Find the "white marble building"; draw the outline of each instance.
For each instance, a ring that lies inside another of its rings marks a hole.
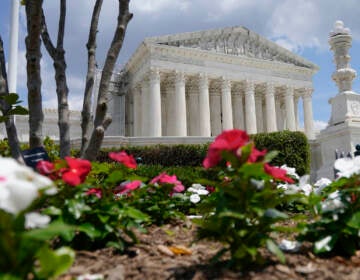
[[[112,126],[122,126],[126,136],[149,137],[176,136],[200,136],[204,137],[215,136],[225,129],[238,128],[247,130],[251,134],[262,132],[280,131],[286,129],[293,131],[299,130],[298,103],[303,100],[304,130],[309,139],[314,139],[312,109],[313,75],[318,71],[318,67],[312,63],[280,46],[243,27],[219,29],[148,38],[143,41],[125,66],[124,71],[127,76],[127,90],[113,97],[122,99],[121,110],[116,104],[113,109],[113,115],[117,115],[116,120],[126,120],[121,123],[115,121]],[[118,116],[120,110],[124,116]]]

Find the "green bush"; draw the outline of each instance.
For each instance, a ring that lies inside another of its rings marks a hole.
[[[296,168],[297,173],[301,176],[310,172],[310,147],[306,137],[302,132],[280,131],[282,132],[266,133],[261,133],[251,136],[255,144],[258,149],[265,149],[269,151],[278,151],[278,154],[271,162],[272,165],[280,166],[284,164],[290,167]]]
[[[106,149],[102,149],[97,158],[97,160],[101,162],[106,162],[111,160],[108,157],[108,153],[111,151],[115,151],[124,150],[129,154],[133,155],[136,159],[141,158],[141,163],[148,165],[160,165],[165,167],[170,166],[201,166],[204,158],[205,158],[208,147],[208,144],[199,144],[197,145],[167,145],[145,146],[135,146],[116,148]]]

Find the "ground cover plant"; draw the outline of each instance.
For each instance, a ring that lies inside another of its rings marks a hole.
[[[336,164],[339,178],[333,182],[324,179],[313,185],[309,184],[307,175],[299,177],[294,169],[286,166],[276,167],[269,164],[275,153],[257,149],[245,131],[229,130],[222,133],[210,145],[201,172],[192,173],[186,167],[179,176],[176,169],[163,170],[159,167],[149,171],[146,166],[138,165],[134,157],[123,151],[109,153],[110,162],[99,163],[76,158],[55,159],[51,162],[42,161],[38,163],[37,169],[41,176],[26,168],[0,174],[0,247],[7,257],[0,257],[0,267],[4,277],[47,279],[58,276],[69,268],[74,258],[74,251],[69,248],[92,251],[108,247],[125,256],[157,228],[164,228],[169,237],[175,234],[170,227],[182,224],[192,228],[193,245],[209,240],[217,242],[209,257],[234,271],[244,272],[252,268],[266,267],[275,262],[286,263],[287,250],[295,250],[303,242],[312,244],[311,248],[315,254],[334,254],[346,257],[356,255],[359,250],[360,211],[358,203],[360,160],[341,159]],[[162,246],[162,254],[191,254],[191,250],[180,246]],[[21,195],[26,189],[30,195],[25,198]],[[28,218],[35,217],[36,222],[30,223]],[[10,166],[5,158],[1,158],[3,163]],[[291,240],[280,240],[289,235]],[[192,179],[186,179],[187,171]],[[15,208],[21,203],[23,208]]]

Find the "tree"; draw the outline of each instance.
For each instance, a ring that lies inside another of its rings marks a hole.
[[[26,54],[27,64],[27,79],[28,95],[29,117],[29,138],[30,148],[38,147],[42,145],[42,132],[43,118],[41,88],[40,62],[41,58],[41,37],[47,50],[54,61],[55,76],[57,91],[58,101],[60,140],[60,152],[62,157],[70,154],[70,146],[68,96],[68,89],[66,79],[66,69],[65,52],[63,45],[65,28],[66,6],[66,0],[61,0],[60,5],[60,16],[56,48],[53,44],[48,32],[44,13],[42,9],[43,0],[24,0],[20,2],[25,5],[27,20]],[[111,117],[108,113],[109,89],[110,80],[125,37],[127,26],[133,15],[129,11],[129,4],[130,0],[118,0],[119,5],[118,10],[117,26],[115,30],[113,39],[109,48],[106,58],[100,81],[100,86],[96,103],[96,114],[92,125],[91,110],[91,95],[93,90],[96,61],[96,37],[99,17],[103,0],[96,0],[93,11],[89,34],[89,38],[87,46],[88,50],[88,69],[84,94],[84,99],[82,117],[82,138],[81,157],[91,160],[94,160],[101,147],[105,131],[111,123]],[[94,129],[90,132],[91,126]]]
[[[85,147],[84,152],[81,156],[90,160],[95,160],[96,156],[100,149],[103,139],[105,131],[112,121],[111,116],[107,113],[109,96],[109,85],[116,61],[121,50],[127,27],[128,23],[133,18],[133,14],[129,12],[129,4],[130,0],[118,0],[119,2],[117,25],[112,42],[108,51],[102,73],[100,81],[98,96],[93,129],[88,145]]]
[[[20,146],[18,139],[17,132],[14,122],[13,113],[11,103],[8,98],[10,97],[9,93],[7,77],[6,66],[6,62],[4,53],[3,42],[0,35],[0,108],[2,115],[6,119],[4,119],[8,140],[12,155],[12,157],[21,163],[24,163],[24,161],[21,153]],[[14,104],[16,102],[16,98],[15,100]]]
[[[40,62],[42,57],[41,50],[41,41],[40,36],[41,32],[42,12],[42,8],[43,0],[27,0],[22,4],[25,4],[27,23],[27,36],[25,40],[26,46],[27,74],[28,101],[29,115],[29,142],[30,148],[42,146],[42,128],[44,116],[43,115],[42,105],[41,84]]]
[[[56,88],[58,104],[58,121],[60,140],[60,157],[63,158],[70,155],[71,146],[70,145],[70,130],[68,96],[68,89],[66,77],[66,69],[65,52],[63,45],[65,29],[66,7],[66,0],[60,0],[60,15],[58,29],[57,43],[55,47],[51,40],[50,36],[48,32],[45,17],[42,9],[41,36],[47,51],[53,60],[53,62],[55,73]]]
[[[96,64],[96,38],[100,12],[104,0],[97,0],[94,7],[90,27],[88,41],[86,46],[88,51],[88,66],[86,80],[84,95],[82,114],[81,126],[82,130],[82,138],[80,154],[83,155],[88,144],[91,131],[91,126],[93,119],[91,113],[91,106],[92,104],[91,99],[93,91],[94,85],[95,72]]]

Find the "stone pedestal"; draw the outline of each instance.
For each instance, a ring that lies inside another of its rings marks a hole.
[[[333,166],[335,159],[335,151],[337,150],[346,154],[354,152],[356,145],[360,143],[360,95],[352,91],[352,82],[356,75],[356,71],[350,68],[350,56],[348,52],[351,45],[352,38],[349,29],[344,27],[344,25],[341,21],[337,21],[334,26],[334,30],[330,34],[329,43],[334,54],[334,61],[336,65],[336,70],[332,76],[338,87],[338,94],[329,100],[331,107],[331,116],[328,127],[320,133],[317,140],[320,145],[321,161],[321,166],[317,172],[317,178],[326,177],[333,180],[334,174]]]

